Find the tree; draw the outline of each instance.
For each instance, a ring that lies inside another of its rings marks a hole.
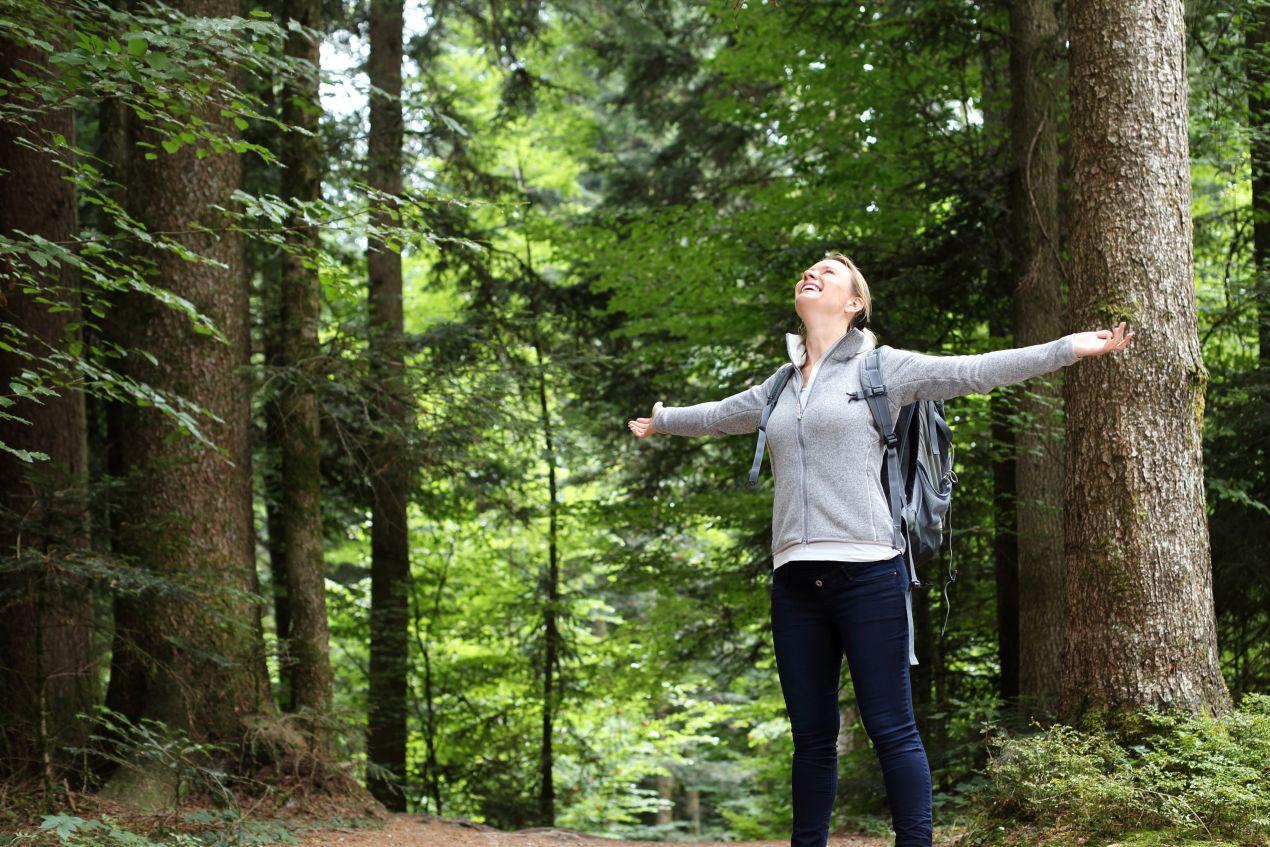
[[[135,379],[181,395],[216,416],[204,428],[218,449],[213,451],[173,430],[168,419],[151,407],[128,408],[123,415],[129,436],[120,446],[122,465],[142,483],[132,487],[118,524],[116,550],[146,568],[179,582],[183,590],[144,597],[138,638],[148,663],[143,715],[213,743],[241,742],[251,716],[275,712],[266,674],[255,563],[249,442],[248,293],[242,268],[242,238],[220,219],[214,207],[232,208],[241,173],[240,155],[233,149],[210,150],[197,144],[159,145],[154,124],[131,121],[128,204],[132,215],[152,232],[164,233],[207,261],[191,262],[171,249],[136,249],[150,264],[150,277],[212,319],[220,338],[149,297],[129,296],[122,306],[132,341],[158,358],[158,362],[132,356],[126,372]],[[120,770],[107,787],[112,794],[162,803],[170,774],[165,770]],[[190,15],[225,17],[237,14],[237,0],[184,0],[176,9]],[[234,124],[213,105],[201,105],[194,112],[229,138],[235,137]]]
[[[370,366],[381,393],[373,400],[383,433],[372,451],[371,630],[367,756],[373,764],[393,774],[390,778],[373,769],[368,778],[368,789],[389,809],[405,811],[406,693],[408,604],[410,575],[407,512],[411,476],[394,433],[409,422],[409,407],[404,389],[403,295],[401,254],[398,245],[375,230],[392,222],[394,210],[380,205],[373,215],[367,258],[369,285]],[[391,198],[401,195],[403,127],[402,105],[403,7],[401,0],[372,0],[370,7],[370,130],[368,166],[370,188]]]
[[[38,390],[23,390],[32,361],[20,351],[64,356],[81,343],[79,271],[70,261],[32,263],[19,251],[8,252],[0,274],[0,422],[0,466],[0,723],[7,767],[53,775],[51,758],[59,745],[85,740],[75,713],[98,701],[99,687],[93,638],[93,594],[68,563],[89,540],[84,396],[70,380]],[[0,234],[6,239],[41,239],[65,245],[77,234],[76,192],[51,141],[57,134],[74,143],[74,111],[64,108],[36,110],[29,124],[0,120]],[[46,50],[0,38],[0,77],[9,91],[22,89],[11,81],[16,73],[44,77],[50,72]],[[26,287],[19,272],[35,274],[39,287]]]
[[[280,549],[283,557],[288,611],[289,681],[293,708],[323,713],[330,709],[332,697],[332,677],[329,655],[321,506],[319,421],[317,384],[321,377],[321,352],[318,341],[319,283],[315,254],[319,248],[318,227],[308,224],[302,211],[293,212],[287,220],[289,249],[283,252],[278,315],[282,378],[277,401],[281,460],[279,494]],[[284,86],[282,120],[293,128],[283,149],[282,198],[298,204],[320,200],[322,150],[318,134],[321,111],[319,96],[319,42],[303,30],[292,30],[287,38],[286,54],[310,62],[313,71]],[[285,0],[282,16],[307,28],[319,29],[321,9],[317,0]],[[320,724],[314,723],[311,728],[321,734]]]
[[[1076,326],[1106,326],[1127,319],[1138,343],[1130,355],[1101,357],[1072,368],[1065,385],[1068,450],[1064,531],[1069,596],[1060,713],[1062,721],[1114,719],[1117,712],[1146,705],[1221,712],[1230,705],[1217,654],[1201,442],[1207,371],[1200,356],[1194,293],[1185,39],[1182,3],[1172,0],[1077,0],[1069,5],[1072,190],[1070,303]]]
[[[1051,3],[1025,0],[1010,4],[1011,174],[1010,186],[1011,242],[1014,246],[1013,338],[1016,346],[1028,346],[1061,336],[1065,329],[1059,258],[1058,163],[1057,141],[1059,28]],[[1026,392],[1016,392],[1016,409],[1027,424],[1018,428],[1015,463],[1018,563],[1021,587],[1018,607],[1020,698],[1025,707],[1049,713],[1057,703],[1060,685],[1066,591],[1063,578],[1065,565],[1062,546],[1064,449],[1061,417],[1062,371],[1035,380]]]

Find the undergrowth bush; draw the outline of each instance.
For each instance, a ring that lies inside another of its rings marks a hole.
[[[1142,829],[1162,829],[1186,837],[1230,840],[1242,845],[1270,845],[1270,696],[1247,694],[1238,709],[1218,718],[1150,709],[1136,714],[1132,731],[1116,736],[1055,725],[1027,735],[1012,735],[996,729],[989,734],[986,779],[973,798],[982,817],[991,822],[1014,821],[1077,832],[1087,836],[1109,836]]]
[[[197,827],[196,831],[168,831],[156,837],[133,832],[129,826],[108,814],[97,820],[62,814],[46,816],[38,827],[19,831],[11,836],[0,835],[0,847],[27,845],[34,847],[252,847],[256,845],[293,845],[299,843],[298,832],[304,827],[289,821],[244,819],[230,812],[218,813],[196,810],[182,815],[183,824]]]

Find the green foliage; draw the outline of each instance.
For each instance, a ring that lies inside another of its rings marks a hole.
[[[211,207],[184,232],[151,232],[121,204],[123,175],[93,152],[61,134],[44,132],[40,118],[58,110],[94,108],[99,99],[119,103],[145,131],[136,141],[146,159],[173,155],[192,145],[199,155],[254,153],[264,164],[278,164],[272,148],[245,140],[242,129],[260,123],[268,125],[271,145],[284,133],[308,130],[280,122],[255,88],[264,89],[316,71],[309,62],[283,55],[282,46],[290,31],[315,39],[322,35],[293,21],[282,27],[258,9],[246,17],[212,18],[185,15],[159,2],[125,10],[94,0],[49,4],[26,0],[0,0],[0,38],[43,52],[43,64],[18,66],[0,84],[0,120],[15,137],[15,143],[58,163],[82,207],[96,210],[95,225],[83,227],[65,244],[16,229],[0,235],[0,290],[16,291],[53,311],[77,313],[63,340],[42,341],[12,321],[0,319],[0,352],[20,358],[25,366],[0,398],[0,419],[25,422],[17,403],[72,391],[156,409],[170,418],[180,433],[219,450],[204,431],[207,411],[174,392],[160,391],[121,372],[117,364],[131,354],[158,364],[157,351],[130,349],[103,330],[103,320],[122,294],[136,292],[185,315],[193,332],[227,340],[212,320],[154,276],[152,258],[166,252],[192,264],[214,261],[189,248],[189,234],[236,232],[269,248],[300,254],[302,262],[327,272],[359,273],[341,262],[337,245],[372,236],[393,248],[442,243],[478,248],[466,237],[435,235],[427,217],[443,204],[466,202],[431,190],[391,198],[354,181],[336,202],[301,202],[237,191],[229,208]],[[295,243],[287,234],[300,228],[324,231],[329,241],[315,248]],[[44,461],[47,456],[0,442],[0,447],[25,462]],[[93,344],[84,345],[85,333],[93,333]]]
[[[222,803],[234,804],[232,788],[235,778],[219,767],[229,749],[224,745],[195,741],[183,730],[150,718],[133,721],[121,713],[99,703],[93,710],[92,719],[97,728],[88,738],[98,745],[93,748],[68,747],[71,753],[99,756],[121,767],[168,774],[176,790],[177,799],[182,799],[193,792],[208,793]]]
[[[974,797],[982,815],[979,832],[990,832],[998,821],[1018,821],[1088,836],[1113,837],[1135,829],[1165,830],[1187,838],[1225,838],[1250,847],[1270,843],[1270,696],[1249,693],[1238,709],[1220,717],[1148,709],[1135,716],[1138,729],[1128,738],[1101,732],[1084,732],[1057,724],[1030,735],[1013,736],[999,731],[989,737],[986,781]]]
[[[0,836],[0,845],[60,845],[64,847],[243,847],[299,843],[298,833],[305,828],[290,821],[244,818],[238,810],[211,811],[199,810],[181,815],[180,829],[145,836],[134,832],[110,814],[104,814],[98,819],[86,819],[75,815],[61,814],[45,816],[37,828],[19,831],[9,837]]]

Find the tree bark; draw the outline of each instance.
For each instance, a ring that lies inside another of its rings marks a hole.
[[[47,787],[59,765],[58,746],[85,743],[85,727],[75,714],[94,705],[99,697],[97,658],[94,649],[94,606],[90,586],[75,573],[74,553],[90,544],[87,504],[87,458],[84,396],[78,389],[61,385],[54,397],[15,401],[5,412],[28,421],[0,420],[0,441],[12,449],[43,452],[49,459],[25,462],[6,451],[0,451],[0,628],[0,771],[45,775]],[[56,132],[75,144],[73,110],[60,109],[42,112],[31,125],[0,121],[0,233],[19,240],[16,230],[57,242],[71,242],[78,230],[75,190],[52,155],[18,145],[19,137],[48,145]],[[14,281],[0,286],[0,339],[41,358],[53,351],[65,352],[80,339],[81,302],[78,271],[63,262],[43,270],[31,266],[44,289],[38,295],[24,293]],[[34,75],[47,71],[47,53],[0,39],[0,78],[10,80],[15,69]],[[0,390],[9,395],[9,384],[32,364],[13,353],[0,353]],[[66,310],[52,309],[40,299],[57,299]],[[0,281],[10,276],[5,266]]]
[[[700,796],[700,789],[694,788],[685,788],[685,816],[689,823],[689,833],[700,836],[702,829],[701,807]]]
[[[409,571],[407,509],[410,475],[401,454],[399,436],[409,417],[404,379],[402,273],[401,254],[378,238],[371,237],[368,254],[371,368],[382,394],[377,399],[377,416],[385,428],[372,455],[372,593],[369,686],[368,758],[393,774],[392,778],[371,774],[367,786],[375,797],[392,811],[405,811],[407,626],[408,622]],[[369,183],[374,188],[392,195],[401,194],[403,126],[401,91],[403,8],[402,0],[371,0],[369,78],[373,90],[370,96]],[[374,216],[380,226],[392,223],[391,215],[383,209]]]
[[[658,826],[668,826],[674,822],[674,790],[675,784],[673,776],[669,774],[655,774],[654,779],[658,797],[667,803],[658,807],[654,816],[654,824]]]
[[[170,154],[161,149],[151,129],[134,121],[128,186],[129,211],[152,232],[173,233],[191,250],[222,264],[187,262],[167,251],[136,248],[152,265],[151,280],[190,302],[223,332],[228,343],[195,331],[187,317],[147,296],[130,295],[126,307],[131,344],[156,355],[158,366],[134,355],[127,363],[128,375],[197,403],[220,419],[201,418],[199,427],[225,454],[219,455],[174,429],[168,418],[152,408],[127,407],[123,414],[127,437],[120,446],[122,464],[136,481],[119,521],[116,549],[155,573],[180,584],[181,591],[157,591],[145,599],[138,637],[148,665],[143,714],[202,740],[234,744],[241,742],[252,715],[275,713],[265,665],[255,566],[251,479],[248,287],[242,268],[242,241],[234,232],[190,233],[192,221],[217,226],[213,205],[232,207],[231,194],[240,185],[241,161],[235,152],[214,153],[199,160],[192,144]],[[105,788],[106,794],[143,806],[167,805],[174,800],[170,775],[157,769],[120,769]],[[237,15],[237,0],[185,0],[175,6],[187,15],[217,17]],[[202,107],[198,114],[227,135],[236,131],[215,107]],[[156,159],[145,159],[146,148],[158,150]]]
[[[1070,298],[1077,329],[1107,328],[1125,318],[1136,335],[1128,350],[1079,362],[1067,376],[1065,390],[1068,446],[1065,529],[1069,597],[1060,716],[1064,722],[1114,722],[1121,712],[1146,705],[1218,713],[1231,705],[1217,654],[1201,444],[1206,370],[1200,356],[1194,293],[1185,38],[1181,0],[1072,0],[1069,6],[1072,191]]]
[[[320,298],[317,268],[311,256],[319,248],[317,228],[306,227],[303,215],[292,215],[287,219],[289,249],[282,254],[280,313],[282,374],[278,400],[281,457],[279,519],[286,588],[292,708],[321,716],[329,712],[332,701],[332,671],[330,665],[321,507],[319,418],[317,388],[321,375],[321,353],[318,340]],[[286,54],[309,61],[313,72],[283,89],[283,123],[307,129],[312,135],[290,132],[284,145],[281,192],[283,199],[310,202],[320,199],[322,160],[319,132],[319,43],[298,31],[288,32]],[[305,27],[321,28],[318,0],[285,0],[282,18],[297,21]],[[325,722],[316,720],[307,723],[319,748],[326,750]]]
[[[1057,55],[1061,47],[1058,23],[1049,0],[1020,0],[1010,4],[1011,171],[1009,205],[1011,212],[1010,242],[1014,247],[1013,337],[1015,346],[1035,345],[1065,334],[1059,242],[1057,115],[1061,66]],[[1020,705],[1033,717],[1054,712],[1060,689],[1065,606],[1063,535],[1063,496],[1065,445],[1062,424],[1062,370],[1031,381],[1027,391],[1016,392],[1016,409],[1023,424],[1018,428],[1015,467],[1019,592],[1018,615]]]

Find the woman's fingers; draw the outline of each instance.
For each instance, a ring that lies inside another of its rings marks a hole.
[[[1111,329],[1103,329],[1078,333],[1076,345],[1078,356],[1095,356],[1124,349],[1133,333],[1126,331],[1127,321],[1121,321],[1117,326]]]
[[[1127,321],[1123,321],[1115,328],[1109,348],[1111,350],[1122,350],[1126,345],[1133,332],[1125,333]]]
[[[636,437],[643,438],[649,434],[650,422],[649,418],[638,418],[628,421],[628,428]]]
[[[1099,353],[1113,352],[1124,349],[1133,335],[1133,331],[1125,332],[1127,321],[1122,321],[1113,329],[1099,330],[1096,334],[1097,338],[1102,341],[1102,348]]]
[[[636,437],[643,438],[655,433],[656,431],[653,425],[653,416],[651,415],[646,417],[637,417],[628,421],[628,427]],[[663,407],[662,401],[657,401],[653,407],[653,414],[655,415],[658,409]]]

